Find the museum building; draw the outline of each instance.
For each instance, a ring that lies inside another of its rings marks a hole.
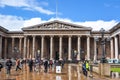
[[[62,60],[74,60],[72,59],[80,60],[84,59],[91,60],[98,60],[101,58],[102,54],[102,49],[101,45],[102,37],[101,31],[93,31],[91,27],[87,27],[71,23],[61,21],[57,20],[53,20],[55,21],[51,21],[47,22],[32,26],[22,28],[22,30],[20,31],[10,31],[1,26],[0,27],[0,59],[13,58],[35,58],[39,57],[40,59],[44,59],[46,58],[51,60],[56,58],[56,54],[59,54],[59,59]],[[118,24],[109,30],[108,31],[104,31],[104,42],[105,54],[106,58],[111,58],[120,59],[120,23],[118,23]]]

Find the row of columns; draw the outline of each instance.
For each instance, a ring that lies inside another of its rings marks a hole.
[[[117,36],[116,36],[112,38],[111,38],[110,42],[111,52],[111,58],[112,58],[118,59],[119,53],[118,55],[119,51],[118,46],[120,44],[120,41],[119,43],[118,45],[118,40]],[[29,50],[27,49],[30,49],[26,47],[30,45],[25,43],[27,43],[27,36],[25,36],[24,39],[24,45],[23,56],[25,59],[27,55],[28,57]],[[71,60],[71,49],[72,43],[71,45],[72,40],[72,36],[69,36],[68,39],[68,60]],[[77,56],[77,60],[80,60],[80,53],[81,51],[80,52],[81,45],[80,47],[81,43],[81,36],[78,36],[77,41],[77,50],[78,54]],[[89,60],[90,60],[90,38],[91,37],[87,36],[87,54],[86,59]],[[59,36],[59,59],[62,60],[62,40],[63,42],[62,38],[63,40],[62,36]],[[50,36],[50,59],[53,59],[53,37],[55,36]],[[44,34],[42,37],[41,35],[41,59],[45,58],[43,57],[44,51],[44,36],[45,38]],[[32,49],[32,53],[31,57],[34,57],[35,55],[35,41],[36,37],[35,39],[36,36],[33,36],[33,39],[32,46],[33,44]],[[96,42],[94,39],[94,60],[98,59],[97,58],[96,46]],[[2,56],[2,36],[0,36],[0,59]],[[19,38],[19,50],[21,54],[22,42],[22,38]],[[15,38],[12,38],[12,50],[13,52],[15,42]],[[7,52],[6,47],[4,50],[5,54],[4,55],[6,58],[7,54],[6,54]],[[5,37],[5,46],[7,46],[7,40]],[[119,35],[119,40],[120,40],[120,36]],[[113,48],[114,47],[116,48]]]
[[[68,60],[72,60],[71,57],[71,52],[72,48],[71,50],[72,46],[72,36],[69,36],[68,39]],[[77,42],[78,40],[77,45],[77,49],[78,55],[77,56],[77,60],[80,60],[80,54],[81,50],[80,52],[81,46],[81,36],[78,36]],[[50,36],[50,60],[54,59],[53,58],[53,40],[54,36],[52,36],[54,35]],[[62,36],[59,36],[59,59],[62,60]],[[43,55],[44,53],[44,36],[45,38],[44,34],[42,37],[41,35],[41,59],[44,59]],[[87,40],[87,59],[90,60],[90,39],[88,35]],[[34,58],[35,56],[35,36],[33,36],[33,39],[32,46],[33,44],[32,49],[32,56],[30,57]],[[27,54],[26,49],[26,37],[24,37],[24,59],[26,56],[26,52]]]
[[[25,36],[24,39],[24,45],[23,54],[23,58],[25,58],[29,56],[28,53],[29,55],[29,48],[27,48],[29,45],[29,39],[27,42],[27,36]],[[71,50],[72,46],[72,36],[69,36],[68,39],[68,60],[71,60],[71,52],[72,48]],[[81,36],[78,36],[77,43],[77,49],[78,55],[77,56],[77,60],[80,60],[80,54],[81,50],[80,52],[81,45],[80,47],[81,43]],[[53,37],[55,36],[50,36],[50,58],[52,61],[53,57]],[[62,60],[62,36],[60,36],[59,39],[59,59]],[[44,49],[44,37],[46,36],[41,36],[41,59],[43,59]],[[33,44],[32,49],[32,55],[29,57],[33,57],[31,58],[35,57],[35,41],[36,37],[35,39],[36,36],[33,36],[33,39],[32,46]],[[88,36],[87,38],[87,58],[90,59],[90,48],[89,50],[90,46],[89,48],[90,44],[90,40]],[[22,38],[19,38],[19,51],[21,52],[19,52],[21,55],[22,43]],[[0,37],[0,44],[1,42],[0,47],[0,59],[2,56],[2,37]],[[16,38],[12,37],[12,52],[13,52],[15,45],[15,39]],[[7,46],[7,39],[5,39],[5,46]],[[4,51],[5,51],[5,58],[6,56],[6,52],[7,54],[6,50],[7,52],[6,47]]]
[[[112,37],[110,43],[111,44],[110,46],[111,46],[111,58],[115,58],[115,59],[118,59],[119,58],[119,47],[120,47],[120,45],[119,45],[120,44],[120,34],[119,37],[117,38],[117,36],[114,36],[113,38]],[[118,40],[119,40],[119,44],[118,44]],[[119,39],[118,39],[119,38]],[[114,45],[113,45],[114,44]]]
[[[110,50],[111,50],[110,52],[111,52],[111,59],[115,58],[115,59],[119,59],[119,50],[118,49],[120,47],[120,41],[119,41],[119,44],[118,44],[118,40],[120,40],[120,34],[119,37],[117,38],[117,36],[115,36],[115,37],[111,38],[111,40],[110,40]],[[94,38],[94,61],[96,61],[97,60],[97,51],[96,50],[97,47],[96,46],[98,46],[96,45],[97,44],[97,41],[95,39],[96,37]],[[119,38],[119,39],[118,38]],[[119,46],[118,45],[119,45]]]

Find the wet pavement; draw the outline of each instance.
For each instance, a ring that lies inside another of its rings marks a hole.
[[[110,77],[106,77],[100,76],[94,73],[90,73],[89,71],[88,77],[84,76],[82,72],[80,67],[76,64],[66,64],[62,70],[61,73],[56,73],[56,70],[54,68],[50,68],[47,73],[44,73],[43,67],[42,65],[40,71],[36,72],[35,71],[33,72],[29,72],[28,68],[24,69],[21,71],[15,71],[15,69],[14,67],[11,71],[11,75],[7,75],[6,72],[5,68],[4,70],[3,68],[2,71],[0,74],[0,80],[120,80],[120,74],[118,73],[112,73],[112,76]],[[92,76],[92,77],[89,76],[93,75]]]

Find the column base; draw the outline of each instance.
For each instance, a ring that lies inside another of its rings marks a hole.
[[[59,60],[63,60],[61,57]]]

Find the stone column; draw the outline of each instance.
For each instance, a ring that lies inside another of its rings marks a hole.
[[[72,61],[70,60],[72,60],[71,57],[71,41],[72,43],[71,38],[73,36],[69,36],[68,41],[68,60]]]
[[[78,36],[78,43],[77,41],[78,45],[77,43],[77,49],[78,55],[77,56],[77,60],[80,60],[80,56],[81,52],[80,54],[81,44],[81,36]]]
[[[29,37],[27,40],[27,58],[30,58],[30,54],[29,50],[30,42]]]
[[[33,36],[33,42],[32,53],[32,58],[35,58],[35,36]]]
[[[44,36],[41,36],[41,60],[45,59],[43,58],[44,50]]]
[[[14,53],[14,49],[15,45],[14,46],[15,42],[15,38],[12,38],[12,54]],[[12,57],[13,57],[14,56],[12,56]]]
[[[87,60],[90,60],[90,38],[91,37],[87,36]]]
[[[117,36],[114,37],[115,41],[115,59],[118,59],[118,41]]]
[[[62,36],[60,36],[59,39],[59,56],[60,54],[59,59],[62,60]]]
[[[50,36],[50,60],[53,60],[53,36]]]
[[[0,60],[2,57],[2,36],[0,36]]]
[[[119,60],[120,58],[120,32],[119,35],[119,49],[118,47],[119,53],[118,51],[119,55]]]
[[[19,38],[19,53],[22,58],[22,54],[21,52],[22,48],[21,50],[22,46],[22,38]]]
[[[94,61],[98,60],[97,59],[97,55],[96,46],[96,38],[94,36]]]
[[[4,53],[4,57],[6,60],[7,56],[7,38],[5,38],[5,44]]]
[[[111,38],[110,42],[111,54],[111,59],[115,58],[114,57],[113,54],[114,56],[113,51],[113,39]]]
[[[26,41],[27,37],[25,35],[24,40],[24,53],[23,58],[26,58]]]

